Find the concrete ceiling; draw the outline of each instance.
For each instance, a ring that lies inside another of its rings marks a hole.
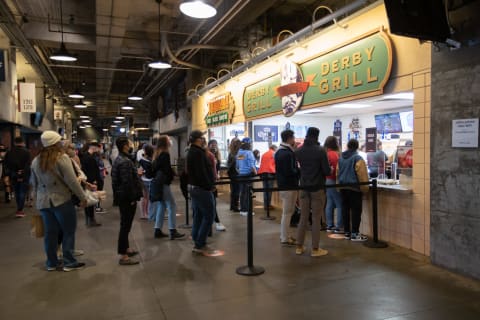
[[[175,81],[182,77],[205,78],[210,75],[216,76],[216,72],[223,66],[230,66],[235,59],[250,52],[259,42],[268,43],[283,29],[297,31],[310,23],[314,9],[319,5],[326,5],[335,10],[354,0],[217,0],[213,1],[219,13],[214,17],[206,20],[188,18],[179,11],[180,0],[162,0],[160,10],[160,26],[163,37],[159,54],[159,21],[157,0],[0,0],[0,8],[11,13],[16,25],[6,23],[6,17],[1,17],[2,27],[19,29],[40,57],[42,62],[52,76],[47,85],[54,89],[58,97],[65,105],[72,105],[75,101],[68,98],[69,93],[79,88],[94,105],[88,112],[98,118],[108,118],[117,113],[120,106],[133,91],[146,97],[134,112],[146,114],[151,106],[156,107],[159,95],[167,88],[175,85]],[[61,26],[63,26],[63,37],[67,50],[78,57],[78,61],[73,63],[61,63],[52,61],[48,57],[61,46]],[[164,71],[151,70],[145,65],[150,61],[168,53],[167,46],[175,56],[172,69]],[[215,46],[214,50],[198,49],[198,44]],[[325,16],[328,12],[319,11],[317,17]],[[60,1],[62,1],[63,14],[60,16]],[[63,25],[59,24],[62,16]]]

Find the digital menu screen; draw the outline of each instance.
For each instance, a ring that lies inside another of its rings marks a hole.
[[[379,134],[386,133],[384,134],[393,133],[398,133],[402,132],[402,127],[401,122],[400,115],[397,111],[396,113],[383,114],[379,115],[375,115],[375,120],[377,131]]]
[[[402,130],[404,132],[413,132],[414,117],[413,112],[414,111],[408,111],[404,112],[401,112],[399,113],[401,122]]]

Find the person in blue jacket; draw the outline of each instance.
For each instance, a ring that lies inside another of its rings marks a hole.
[[[245,179],[253,176],[257,174],[256,165],[256,161],[252,151],[251,139],[247,137],[242,140],[242,144],[237,154],[236,159],[236,163],[238,174],[238,179]],[[248,193],[248,189],[251,183],[242,181],[239,182],[240,190],[240,214],[243,216],[247,216],[249,207],[250,196]]]

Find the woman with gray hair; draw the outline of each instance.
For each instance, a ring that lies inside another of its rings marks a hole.
[[[40,210],[45,228],[44,246],[47,257],[46,267],[48,272],[57,270],[61,267],[57,255],[58,235],[60,231],[63,233],[62,245],[63,249],[63,271],[70,271],[84,268],[85,264],[77,261],[73,253],[75,245],[75,233],[77,224],[75,207],[71,199],[72,193],[77,196],[80,201],[80,206],[85,207],[87,202],[86,196],[75,174],[71,159],[65,153],[61,143],[61,136],[54,131],[45,131],[41,136],[43,148],[38,156],[33,160],[31,168],[32,172],[31,179],[32,189],[36,195],[36,207]]]

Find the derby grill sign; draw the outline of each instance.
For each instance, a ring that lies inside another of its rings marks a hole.
[[[220,125],[230,123],[234,112],[234,102],[230,92],[214,98],[208,102],[208,113],[205,118],[205,121],[208,127]]]
[[[305,62],[299,66],[300,73],[297,75],[296,82],[281,85],[283,75],[278,74],[245,88],[243,99],[243,106],[246,119],[282,113],[286,115],[292,115],[284,110],[286,104],[281,101],[287,96],[302,102],[303,107],[311,107],[334,103],[339,100],[343,101],[357,99],[361,97],[383,94],[383,88],[389,78],[392,64],[392,51],[390,41],[386,34],[380,30],[370,33],[354,42],[343,45],[329,52]]]

